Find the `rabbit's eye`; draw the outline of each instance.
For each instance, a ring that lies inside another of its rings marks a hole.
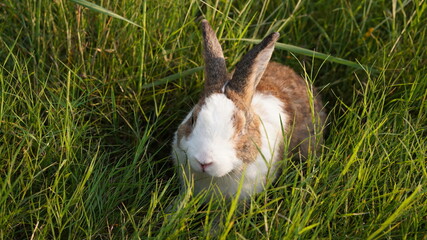
[[[191,115],[188,120],[187,123],[190,127],[194,127],[196,124],[198,116],[199,111],[200,111],[198,106],[197,106],[192,110]]]
[[[195,117],[193,113],[190,119],[190,123],[192,127],[193,126],[195,125]]]

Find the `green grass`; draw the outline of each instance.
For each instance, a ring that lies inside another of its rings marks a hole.
[[[65,0],[5,1],[0,4],[0,239],[207,239],[211,238],[238,239],[427,239],[427,4],[423,1],[342,1],[244,1],[92,1],[97,4],[138,24],[141,28]],[[206,18],[216,30],[231,68],[252,45],[243,39],[256,40],[273,31],[281,31],[280,42],[360,63],[365,70],[290,52],[277,48],[272,58],[292,67],[320,89],[329,112],[329,126],[322,152],[305,163],[295,164],[286,158],[283,162],[283,173],[267,190],[256,196],[242,209],[217,198],[203,207],[202,196],[179,195],[179,183],[170,157],[172,136],[180,121],[196,101],[203,86],[201,36],[198,25],[200,17]],[[166,209],[174,202],[180,206],[171,212]],[[218,228],[218,219],[222,219],[223,228]]]

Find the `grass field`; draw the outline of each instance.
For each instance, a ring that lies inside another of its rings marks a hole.
[[[427,4],[424,0],[354,1],[340,0],[302,1],[262,1],[136,0],[120,1],[98,0],[94,2],[140,25],[136,26],[65,0],[4,0],[0,5],[0,238],[6,239],[303,239],[427,239]],[[294,164],[288,159],[283,160],[283,173],[273,185],[250,201],[244,209],[226,204],[220,198],[202,207],[201,196],[179,195],[179,183],[170,157],[172,136],[179,123],[198,98],[203,87],[200,18],[207,18],[216,31],[226,55],[228,66],[232,67],[252,45],[241,38],[258,39],[273,31],[281,32],[280,42],[360,63],[364,70],[279,49],[273,53],[273,60],[289,65],[319,88],[329,111],[329,124],[322,152],[300,164]],[[166,210],[174,201],[179,203],[178,209],[171,213]],[[224,227],[217,227],[218,218]]]

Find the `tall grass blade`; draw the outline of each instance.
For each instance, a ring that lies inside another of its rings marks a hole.
[[[290,44],[280,43],[276,42],[275,47],[279,49],[288,51],[297,54],[299,54],[320,59],[327,61],[334,62],[343,65],[349,66],[358,69],[368,69],[372,71],[376,70],[362,65],[356,62],[350,61],[342,58],[336,57],[322,53],[296,46]],[[227,38],[223,40],[237,40],[244,41],[256,44],[260,42],[262,41],[259,39],[250,39],[244,38],[240,39],[236,38]]]
[[[224,227],[225,227],[224,231],[220,237],[219,239],[222,240],[226,240],[229,233],[235,222],[232,218],[235,216],[235,213],[238,207],[239,199],[244,181],[245,175],[244,173],[243,173],[239,182],[239,186],[235,195],[231,203],[229,211],[226,217]]]
[[[142,87],[143,89],[152,88],[152,87],[168,83],[175,80],[185,77],[192,74],[201,71],[205,67],[201,66],[199,67],[197,67],[186,70],[182,72],[170,75],[164,78],[158,80],[151,83],[144,84]]]
[[[366,131],[362,137],[356,145],[353,150],[353,152],[351,156],[346,165],[341,173],[341,176],[345,175],[348,171],[349,170],[351,165],[357,160],[357,155],[359,152],[359,150],[362,145],[366,139],[372,136],[372,134],[377,133],[380,128],[384,125],[387,119],[385,119],[380,123],[379,123],[378,127],[372,131]]]
[[[369,240],[373,239],[374,238],[379,234],[388,226],[394,221],[404,212],[406,207],[412,203],[414,199],[418,194],[421,191],[422,185],[419,185],[411,195],[406,199],[405,199],[395,212],[388,218],[386,220],[383,224],[382,223],[379,229],[378,229],[367,238]]]
[[[96,4],[89,2],[85,0],[69,0],[77,4],[81,5],[90,9],[91,10],[96,11],[103,14],[110,16],[117,19],[122,20],[136,26],[140,28],[142,28],[143,27],[134,22],[115,13]]]

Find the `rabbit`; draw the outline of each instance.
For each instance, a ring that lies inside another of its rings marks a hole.
[[[192,189],[195,194],[210,189],[208,195],[219,193],[227,198],[233,198],[240,191],[239,199],[246,199],[263,190],[269,178],[275,179],[278,174],[279,161],[285,157],[285,138],[290,137],[289,145],[290,153],[298,153],[303,159],[311,149],[315,150],[322,140],[322,136],[315,136],[319,127],[325,123],[325,114],[322,103],[314,88],[310,86],[296,73],[290,68],[279,63],[270,61],[279,33],[273,32],[252,48],[236,65],[234,72],[228,74],[222,49],[214,32],[207,20],[201,20],[201,26],[203,37],[203,55],[205,63],[204,73],[205,79],[203,94],[198,102],[187,115],[174,134],[172,158],[178,169],[183,188]],[[309,101],[309,91],[314,95],[314,104]]]

